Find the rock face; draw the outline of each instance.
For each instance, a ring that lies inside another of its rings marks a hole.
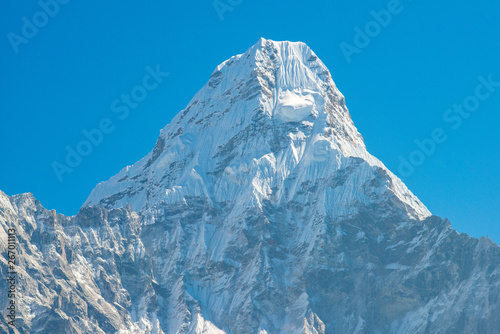
[[[8,227],[17,230],[20,282],[19,315],[17,331],[21,333],[235,333],[301,333],[305,334],[330,333],[500,333],[500,248],[488,239],[474,239],[453,230],[448,221],[431,215],[422,203],[381,162],[369,154],[326,67],[305,44],[261,40],[249,50],[222,63],[189,104],[163,129],[153,150],[146,157],[95,188],[77,216],[67,217],[45,209],[29,193],[10,197],[0,192],[0,249],[6,254]],[[8,271],[4,255],[0,263],[2,276]],[[4,311],[0,331],[9,332]],[[6,296],[6,286],[0,285],[0,295]],[[8,301],[1,298],[0,307],[5,310]]]

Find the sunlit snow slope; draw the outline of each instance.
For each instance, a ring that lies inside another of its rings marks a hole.
[[[331,213],[339,217],[347,217],[356,212],[356,205],[368,205],[377,202],[379,197],[394,195],[404,204],[409,216],[420,219],[431,215],[425,207],[382,163],[367,152],[361,136],[352,122],[343,97],[336,87],[328,70],[309,47],[303,43],[279,42],[262,39],[245,53],[231,58],[217,67],[208,82],[195,96],[186,108],[182,111],[163,129],[155,147],[148,155],[132,166],[127,167],[108,181],[98,184],[86,202],[86,206],[98,205],[110,208],[124,207],[128,202],[134,210],[141,211],[161,202],[170,204],[182,202],[186,196],[204,196],[213,204],[229,201],[237,202],[240,208],[260,207],[265,199],[278,205],[289,202],[298,193],[300,184],[336,177],[358,162],[362,162],[341,187],[327,189],[320,194],[322,203],[318,210]],[[371,197],[362,191],[362,185],[372,179],[377,171],[387,173],[387,183],[373,189],[379,196]]]
[[[429,334],[500,334],[500,248],[487,238],[474,239],[453,230],[448,221],[431,215],[422,203],[383,164],[369,154],[326,67],[305,44],[262,39],[247,51],[222,63],[188,105],[162,131],[154,148],[146,157],[96,187],[76,217],[67,217],[45,209],[31,194],[8,196],[0,191],[0,252],[7,254],[7,228],[15,228],[18,237],[19,273],[18,325],[13,333],[287,334]],[[5,312],[0,312],[0,333],[10,333]],[[5,277],[8,271],[6,255],[0,258],[0,276]],[[0,284],[0,296],[7,296],[7,284]],[[1,297],[0,309],[6,310],[8,299]]]

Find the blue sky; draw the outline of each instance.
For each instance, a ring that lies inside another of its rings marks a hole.
[[[495,242],[500,243],[500,160],[499,156],[500,88],[494,84],[500,81],[500,3],[493,1],[455,1],[453,5],[423,0],[350,2],[346,1],[275,1],[245,0],[148,2],[130,1],[82,2],[66,0],[42,2],[5,2],[1,3],[0,124],[0,189],[10,195],[31,191],[45,207],[68,215],[76,214],[93,187],[139,159],[152,149],[159,132],[205,83],[216,65],[233,55],[244,52],[261,37],[277,40],[303,41],[309,45],[329,68],[338,87],[344,95],[354,121],[364,138],[369,151],[395,172],[434,214],[449,218],[454,228],[474,236],[489,235]],[[106,132],[96,138],[88,154],[59,179],[53,169],[54,161],[64,163],[68,147],[75,149],[88,133],[100,127],[104,119]],[[113,112],[112,103],[135,90],[136,97],[145,92],[144,99],[128,108],[128,114]],[[146,75],[158,69],[169,74],[149,83],[150,90],[139,89]],[[401,167],[401,158],[414,162],[411,172]],[[426,144],[422,150],[415,141]]]

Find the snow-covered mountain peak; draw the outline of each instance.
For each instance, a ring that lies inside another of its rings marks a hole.
[[[299,42],[276,42],[262,38],[245,53],[232,57],[217,66],[206,85],[199,91],[185,109],[168,125],[163,129],[162,133],[175,132],[180,128],[195,127],[206,128],[215,125],[224,118],[228,118],[237,126],[233,129],[238,130],[238,124],[243,126],[249,124],[243,120],[250,120],[256,113],[287,122],[317,121],[321,123],[328,121],[340,128],[350,128],[345,135],[352,136],[351,141],[364,147],[361,137],[354,128],[344,104],[344,98],[335,85],[327,68],[306,44]],[[238,103],[245,104],[245,108],[240,108]],[[192,109],[197,110],[195,115]]]
[[[431,215],[425,207],[383,164],[367,152],[328,70],[305,44],[261,40],[249,50],[220,64],[191,102],[162,131],[154,148],[147,156],[96,187],[77,216],[67,217],[45,209],[30,193],[9,197],[0,191],[0,241],[0,251],[6,253],[13,240],[8,231],[15,227],[19,280],[15,289],[25,297],[17,301],[19,333],[151,333],[218,334],[255,333],[263,334],[390,333],[498,333],[500,298],[500,248],[487,238],[475,239],[454,231],[448,221]],[[7,321],[0,321],[0,333],[9,332]],[[6,257],[0,261],[0,270],[9,271]],[[0,294],[6,296],[10,285],[0,285]]]
[[[421,218],[430,215],[424,205],[379,161],[367,152],[362,138],[353,123],[346,107],[344,98],[335,85],[327,68],[308,46],[299,42],[279,42],[261,39],[245,53],[232,57],[217,66],[207,83],[181,112],[163,129],[154,148],[148,155],[132,166],[127,167],[108,181],[99,184],[86,201],[85,206],[123,207],[129,202],[133,210],[141,211],[152,207],[159,203],[182,203],[189,197],[204,197],[216,208],[220,203],[237,203],[240,209],[262,206],[263,201],[271,200],[277,205],[294,200],[303,184],[338,178],[342,170],[355,170],[343,186],[350,189],[336,188],[337,195],[326,189],[321,210],[343,217],[355,213],[358,207],[371,204],[387,196],[395,195],[405,205],[410,216]],[[362,190],[365,183],[380,178],[379,169],[384,173],[376,191],[380,196],[368,195]]]

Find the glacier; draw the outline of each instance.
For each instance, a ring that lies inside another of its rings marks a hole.
[[[206,84],[162,131],[151,153],[94,188],[77,216],[68,217],[46,209],[30,194],[8,196],[0,191],[0,249],[5,253],[8,227],[15,227],[18,236],[20,281],[19,322],[16,333],[118,333],[248,334],[391,333],[500,333],[500,248],[488,238],[471,238],[452,229],[449,221],[433,215],[381,161],[369,154],[328,69],[305,43],[261,39],[245,53],[232,57],[216,67]],[[9,333],[3,313],[0,331]],[[0,261],[2,275],[8,271],[4,257]],[[2,284],[1,296],[7,292]]]

